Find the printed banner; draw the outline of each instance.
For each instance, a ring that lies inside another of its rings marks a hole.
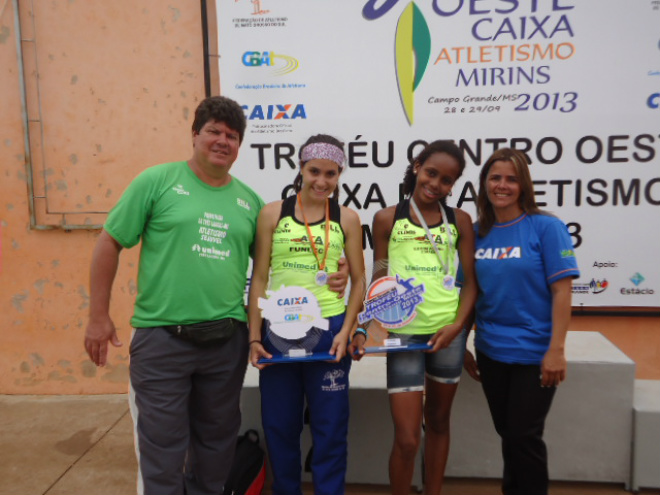
[[[406,165],[427,141],[450,138],[464,150],[468,165],[448,202],[467,211],[474,219],[479,169],[494,150],[507,146],[524,150],[530,159],[538,203],[568,224],[582,275],[574,284],[573,306],[660,307],[660,264],[655,260],[660,238],[660,2],[649,0],[368,0],[226,0],[217,2],[221,93],[240,102],[248,119],[248,131],[232,173],[252,186],[268,202],[286,196],[298,169],[297,149],[312,134],[329,133],[345,142],[349,168],[341,176],[341,201],[358,212],[363,222],[365,255],[369,264],[371,256],[371,221],[377,211],[400,201],[400,185]]]

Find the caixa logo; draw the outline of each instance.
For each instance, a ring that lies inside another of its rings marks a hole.
[[[277,299],[277,306],[285,306],[298,305],[307,304],[310,302],[306,296],[296,296],[294,297],[289,297],[281,298]]]
[[[647,100],[647,106],[652,109],[659,109],[660,107],[660,92],[656,93],[654,93],[649,96]]]
[[[306,110],[304,104],[276,104],[272,105],[255,105],[251,107],[244,105],[242,107],[248,120],[278,120],[307,119]]]

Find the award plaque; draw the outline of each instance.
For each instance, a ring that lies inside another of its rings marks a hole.
[[[335,356],[329,354],[329,348],[319,352],[315,348],[329,328],[328,320],[321,316],[321,312],[317,299],[313,293],[307,289],[295,286],[282,286],[278,291],[267,291],[267,298],[259,298],[258,305],[266,322],[266,338],[277,351],[271,359],[261,358],[258,363],[273,363],[330,360],[334,360]]]
[[[369,286],[364,304],[365,310],[358,315],[358,324],[369,322],[369,336],[368,340],[372,345],[364,347],[365,353],[376,353],[399,352],[431,349],[429,344],[402,344],[399,338],[387,338],[387,332],[403,327],[413,321],[417,315],[416,307],[424,301],[423,295],[425,291],[424,284],[414,284],[415,278],[404,279],[398,275],[382,277],[376,280]]]

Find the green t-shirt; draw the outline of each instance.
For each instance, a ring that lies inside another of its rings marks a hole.
[[[186,162],[173,162],[151,167],[134,179],[110,213],[104,226],[105,230],[126,249],[142,241],[138,274],[138,290],[131,324],[136,328],[200,322],[231,317],[245,322],[244,295],[249,259],[255,236],[257,216],[264,203],[258,195],[234,176],[228,185],[214,188],[200,180],[192,171]]]

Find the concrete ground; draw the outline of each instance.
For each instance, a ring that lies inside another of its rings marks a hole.
[[[0,395],[0,495],[131,495],[136,493],[136,466],[133,443],[131,419],[126,395],[76,396],[14,396]],[[551,491],[552,495],[622,495],[627,493],[621,485],[585,483],[568,483],[554,482]],[[448,479],[442,495],[495,495],[500,493],[497,480],[478,480]],[[349,495],[385,494],[390,493],[387,486],[352,485],[346,490]],[[658,493],[658,489],[641,491],[645,494]],[[311,487],[306,486],[305,493],[312,493]]]

